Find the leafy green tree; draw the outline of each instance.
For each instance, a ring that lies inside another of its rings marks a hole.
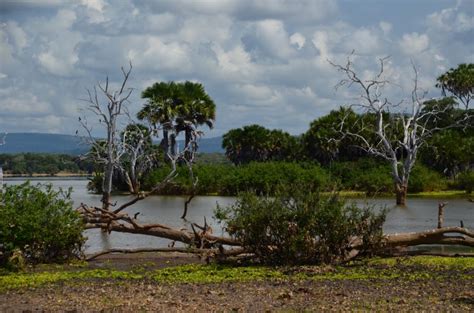
[[[280,160],[291,159],[297,145],[296,139],[289,134],[280,130],[269,130],[261,126],[255,125],[244,126],[243,128],[233,129],[224,134],[223,139],[222,146],[226,151],[226,156],[235,164],[244,164],[253,161],[260,162],[272,160]]]
[[[339,110],[333,110],[327,115],[321,117],[311,122],[309,130],[303,135],[302,142],[304,153],[309,159],[314,159],[321,163],[326,165],[337,160],[354,160],[366,154],[363,150],[359,149],[355,138],[343,135],[343,131],[350,131],[354,133],[359,131],[354,128],[359,128],[358,124],[361,120],[354,111],[340,106]],[[344,118],[346,123],[341,123]],[[340,128],[342,124],[343,129]]]
[[[455,69],[452,68],[448,71],[437,78],[437,82],[436,87],[441,88],[443,96],[445,96],[449,93],[461,102],[468,110],[470,101],[473,99],[474,93],[474,66],[473,62],[468,64],[461,64]]]
[[[471,152],[474,151],[474,128],[470,127],[451,127],[461,123],[461,121],[466,118],[469,110],[465,110],[456,108],[456,103],[453,97],[446,97],[438,100],[430,100],[425,102],[425,111],[431,111],[435,110],[440,112],[436,119],[427,119],[426,122],[432,129],[440,128],[443,129],[433,135],[427,142],[420,152],[421,159],[424,164],[436,170],[454,178],[457,174],[470,168],[474,163],[474,154]]]

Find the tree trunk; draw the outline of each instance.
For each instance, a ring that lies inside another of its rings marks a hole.
[[[175,157],[177,152],[176,145],[176,134],[174,133],[172,133],[170,137],[169,148],[169,153],[173,158]]]
[[[474,233],[465,228],[459,227],[445,227],[419,232],[393,234],[385,235],[385,243],[387,247],[411,246],[436,244],[440,245],[444,244],[449,245],[460,245],[474,247]]]
[[[405,206],[406,204],[407,191],[407,187],[406,184],[401,184],[397,183],[395,186],[396,198],[396,204],[401,206]]]
[[[163,138],[161,142],[161,145],[163,149],[164,153],[164,161],[165,163],[168,162],[169,143],[168,136],[168,131],[167,129],[163,129]]]
[[[114,168],[112,162],[109,162],[109,164],[107,164],[103,179],[103,184],[102,189],[103,193],[102,202],[102,208],[107,211],[111,202],[110,201],[112,188],[113,172]]]
[[[192,149],[192,147],[189,147],[189,144],[191,140],[191,133],[190,129],[186,128],[185,131],[185,149]],[[191,155],[192,155],[191,151],[186,151],[185,154],[185,159],[189,161],[191,159]]]

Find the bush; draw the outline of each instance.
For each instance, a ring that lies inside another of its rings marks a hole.
[[[329,176],[326,171],[316,164],[307,163],[273,162],[265,162],[263,163],[253,162],[242,166],[226,165],[210,165],[204,164],[196,165],[193,170],[194,174],[199,180],[197,187],[197,194],[217,194],[225,196],[234,196],[241,192],[250,190],[257,194],[275,194],[278,185],[303,184],[312,191],[325,188],[328,189],[330,182]],[[178,176],[163,189],[160,194],[185,194],[190,192],[191,184],[187,167],[182,166],[177,169]],[[143,187],[149,190],[155,185],[163,180],[170,171],[170,167],[163,167],[152,170],[144,180]]]
[[[390,172],[390,168],[386,163],[370,158],[362,158],[358,160],[350,162],[341,162],[333,163],[331,169],[331,173],[340,183],[343,190],[351,190],[364,191],[369,195],[373,195],[379,193],[387,193],[393,191],[394,185]]]
[[[253,193],[243,193],[234,205],[224,208],[218,207],[215,213],[217,219],[224,224],[229,234],[242,242],[245,248],[255,253],[260,262],[268,264],[299,264],[336,263],[345,259],[350,250],[351,241],[356,237],[363,239],[359,255],[370,254],[377,250],[382,244],[382,227],[385,220],[385,211],[379,214],[373,213],[370,208],[359,208],[354,205],[348,205],[335,195],[323,197],[318,193],[308,192],[308,188],[303,186],[280,191],[276,197],[258,197]]]
[[[441,176],[439,173],[424,166],[418,163],[413,169],[410,177],[408,189],[409,192],[414,192],[414,193],[426,191],[436,191],[441,190],[446,188],[447,184],[445,180]]]
[[[460,174],[457,179],[459,188],[466,191],[466,193],[471,194],[474,189],[474,171],[471,170]]]
[[[6,265],[11,257],[18,259],[18,251],[27,263],[54,262],[61,262],[79,255],[85,239],[82,235],[83,223],[78,213],[72,209],[72,202],[70,198],[71,190],[65,191],[61,190],[57,191],[53,190],[51,185],[39,185],[33,186],[28,182],[15,186],[5,186],[0,196],[0,264]]]

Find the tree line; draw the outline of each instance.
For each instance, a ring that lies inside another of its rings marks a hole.
[[[89,160],[82,159],[78,156],[63,154],[52,154],[30,153],[20,153],[18,154],[0,154],[0,164],[2,167],[4,172],[16,175],[25,175],[42,174],[55,175],[61,172],[65,172],[73,174],[91,174],[94,169],[94,164]]]

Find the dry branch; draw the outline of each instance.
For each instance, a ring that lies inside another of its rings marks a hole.
[[[456,227],[446,227],[420,232],[394,234],[386,235],[385,238],[386,247],[412,246],[437,244],[442,245],[460,245],[474,247],[474,232],[473,232],[466,228]]]

